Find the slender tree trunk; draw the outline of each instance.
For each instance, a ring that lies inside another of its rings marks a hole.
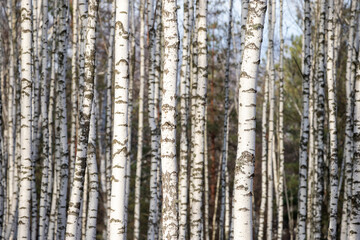
[[[161,160],[162,182],[162,192],[163,196],[162,201],[162,235],[164,239],[173,240],[178,239],[178,222],[177,189],[178,182],[177,177],[176,142],[176,77],[178,57],[178,48],[179,42],[177,30],[177,25],[176,0],[162,0],[162,18],[164,38],[164,54],[163,65],[164,69],[163,74],[163,81],[161,111]]]
[[[324,108],[325,100],[324,88],[325,82],[325,19],[326,10],[325,9],[325,0],[320,0],[320,10],[319,33],[319,50],[317,56],[317,94],[318,98],[317,103],[317,137],[318,145],[317,152],[316,189],[316,201],[315,205],[314,228],[314,239],[321,239],[321,222],[324,187],[323,167],[324,165],[324,120],[325,110]]]
[[[261,42],[266,9],[266,1],[260,0],[258,1],[251,1],[249,4],[248,16],[246,26],[246,34],[244,44],[243,59],[241,69],[239,95],[239,108],[238,131],[238,144],[237,157],[235,171],[234,189],[233,210],[233,218],[234,232],[234,239],[253,239],[252,199],[252,191],[253,187],[252,181],[254,170],[255,148],[255,135],[256,91],[256,81],[260,56]]]
[[[268,182],[267,191],[267,229],[266,233],[267,239],[272,240],[273,224],[273,207],[274,187],[277,184],[274,184],[274,169],[276,168],[274,158],[275,146],[274,127],[275,87],[275,77],[274,54],[274,33],[276,13],[275,9],[276,5],[274,0],[269,1],[268,15],[269,25],[269,35],[268,58],[268,63],[267,76],[269,79],[269,117],[268,121],[269,127],[268,146],[267,163],[267,184]],[[276,196],[276,190],[275,193]]]
[[[92,112],[90,122],[89,137],[89,141],[87,162],[87,166],[89,173],[89,186],[88,211],[87,215],[86,226],[81,226],[86,230],[86,234],[85,239],[96,239],[97,213],[98,215],[98,197],[99,195],[98,190],[99,186],[98,177],[98,170],[96,158],[96,122],[97,120],[95,114],[95,110],[96,106],[95,101],[98,97],[97,91],[95,90],[94,98],[92,108]],[[95,88],[97,85],[95,81]]]
[[[338,170],[337,147],[337,140],[336,115],[337,111],[336,96],[335,68],[334,55],[334,33],[333,29],[334,9],[334,1],[330,0],[328,3],[328,12],[329,14],[327,20],[328,35],[327,58],[327,75],[328,96],[329,116],[329,125],[330,147],[330,214],[330,218],[328,234],[328,239],[336,239],[336,235],[338,195],[337,193],[338,189]]]
[[[352,184],[351,203],[351,210],[349,227],[348,234],[348,240],[354,240],[359,239],[360,235],[360,182],[355,180],[360,179],[360,117],[360,66],[358,63],[357,68],[355,84],[354,115],[354,129],[353,136],[354,142],[353,165],[353,169],[352,176],[353,180]],[[357,60],[360,61],[360,56],[359,54]]]
[[[203,204],[202,196],[203,188],[204,153],[205,141],[205,113],[206,103],[207,81],[207,47],[206,43],[207,37],[207,24],[206,20],[207,12],[207,0],[200,0],[198,3],[199,10],[196,15],[197,25],[198,59],[198,72],[197,79],[198,77],[196,100],[197,104],[195,116],[194,137],[194,153],[195,155],[192,170],[193,179],[192,183],[194,186],[192,198],[190,225],[191,239],[200,239],[202,228],[201,223],[202,215],[200,210]]]
[[[283,117],[284,105],[284,49],[283,26],[283,0],[280,0],[280,24],[279,28],[280,40],[280,49],[279,84],[279,127],[278,131],[279,137],[279,178],[278,193],[279,197],[278,208],[278,231],[277,240],[281,240],[283,235],[283,216],[284,208],[283,204],[284,200],[283,198],[284,192],[284,150],[285,152],[284,145],[284,121]]]
[[[220,240],[226,239],[227,237],[225,233],[225,212],[226,190],[226,173],[227,167],[228,145],[228,136],[229,128],[228,124],[229,106],[229,95],[230,61],[231,41],[232,33],[231,35],[232,29],[232,20],[233,0],[229,0],[229,21],[228,25],[227,48],[226,55],[225,78],[225,102],[224,109],[225,107],[224,118],[223,141],[222,150],[221,173],[221,200],[220,221],[219,225],[220,229],[219,236]]]
[[[182,61],[180,77],[180,111],[181,133],[180,139],[179,174],[179,188],[178,192],[179,204],[179,240],[185,240],[187,236],[187,222],[188,200],[188,136],[187,132],[189,103],[189,92],[187,86],[189,85],[190,65],[190,51],[189,47],[191,42],[190,34],[191,30],[191,25],[193,16],[190,15],[193,14],[193,1],[185,0],[184,3],[184,21],[183,25],[184,29],[184,36],[182,41],[183,47]]]
[[[128,47],[129,31],[128,17],[129,13],[129,0],[116,0],[115,25],[115,39],[114,43],[115,49],[114,61],[115,65],[114,103],[113,121],[114,133],[112,143],[112,153],[113,151],[112,162],[111,189],[111,204],[109,214],[110,214],[109,229],[109,239],[126,239],[125,229],[126,225],[125,206],[126,201],[125,197],[126,179],[125,181],[126,169],[126,164],[128,157],[128,125],[128,87],[129,65],[129,51]]]
[[[80,125],[79,142],[78,140],[73,183],[73,187],[71,193],[69,204],[66,232],[66,239],[75,239],[77,235],[77,222],[79,218],[79,207],[82,201],[84,177],[85,173],[85,167],[87,156],[87,152],[91,111],[94,92],[94,76],[95,54],[95,43],[96,35],[95,33],[98,4],[98,0],[89,0],[89,11],[87,23],[86,38],[85,50],[84,87],[82,107],[80,107],[79,119]]]
[[[351,201],[350,203],[351,195],[352,177],[352,173],[353,145],[353,132],[354,128],[353,124],[354,122],[353,115],[354,91],[353,93],[354,85],[353,79],[355,78],[353,70],[355,67],[353,63],[354,57],[356,56],[355,47],[355,32],[356,16],[356,12],[358,8],[358,2],[354,0],[351,3],[351,8],[350,25],[348,41],[347,57],[346,70],[346,94],[347,98],[346,109],[346,119],[345,142],[345,175],[344,194],[344,198],[342,210],[341,225],[341,239],[347,239],[348,235],[349,218],[348,217],[351,210]]]
[[[298,239],[300,240],[306,238],[306,225],[307,185],[307,149],[309,134],[309,87],[310,67],[311,63],[310,58],[310,50],[311,30],[310,7],[310,1],[306,0],[305,3],[304,28],[304,39],[303,62],[303,83],[302,87],[303,93],[303,112],[302,119],[301,138],[300,142],[299,165],[299,172],[300,176],[299,187],[299,205],[298,209],[299,213],[298,222]]]
[[[134,239],[137,240],[139,239],[140,229],[140,191],[142,163],[143,153],[143,134],[144,112],[144,99],[145,77],[145,35],[144,37],[145,31],[145,0],[141,0],[140,5],[140,79],[139,102],[138,125],[137,153],[136,169],[135,186],[135,196],[134,219]]]
[[[31,181],[33,173],[32,146],[31,132],[32,130],[30,125],[32,118],[32,112],[31,91],[33,82],[32,69],[32,12],[32,0],[22,0],[21,3],[21,76],[21,123],[21,160],[20,165],[19,198],[18,223],[17,239],[30,239],[30,229],[31,221],[30,223],[31,200]]]

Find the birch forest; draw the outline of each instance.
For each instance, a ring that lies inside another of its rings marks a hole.
[[[317,240],[321,239],[360,240],[360,0],[0,0],[0,239],[59,240],[123,240],[127,239],[170,240]]]

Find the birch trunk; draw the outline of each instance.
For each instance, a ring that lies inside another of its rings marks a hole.
[[[275,9],[276,5],[274,0],[269,1],[268,15],[269,25],[269,35],[268,58],[268,63],[269,61],[267,72],[269,80],[269,117],[268,121],[269,127],[268,146],[267,165],[267,179],[268,183],[267,190],[267,229],[266,233],[267,239],[272,239],[273,225],[273,208],[274,186],[274,170],[276,167],[274,163],[275,142],[274,133],[274,124],[275,86],[275,77],[274,54],[274,33],[276,13]]]
[[[354,0],[351,2],[351,6],[350,25],[348,41],[347,57],[346,68],[346,94],[347,98],[346,109],[346,118],[345,141],[345,175],[344,194],[344,198],[342,210],[341,225],[341,239],[347,239],[349,222],[350,219],[348,217],[351,210],[351,203],[350,201],[351,197],[352,175],[352,170],[353,146],[353,132],[354,128],[353,123],[353,111],[354,95],[353,88],[355,75],[353,71],[355,67],[353,64],[354,57],[356,56],[355,49],[355,36],[356,12],[358,8],[358,2]]]
[[[207,37],[207,23],[206,19],[207,13],[207,0],[200,0],[198,3],[198,11],[196,15],[197,25],[196,23],[197,33],[198,55],[197,85],[196,104],[194,134],[194,160],[192,168],[192,173],[193,179],[192,184],[194,185],[192,197],[192,204],[190,209],[191,213],[190,224],[191,239],[200,239],[202,230],[201,221],[203,217],[201,211],[198,210],[202,208],[203,202],[202,198],[203,186],[204,155],[205,143],[205,113],[206,103],[207,81],[207,47],[206,43]]]
[[[220,222],[220,231],[219,235],[221,240],[228,238],[225,233],[225,212],[226,190],[226,173],[227,167],[228,145],[228,126],[229,104],[229,95],[230,61],[231,41],[232,33],[231,35],[232,29],[232,20],[233,0],[229,0],[229,21],[228,25],[227,48],[226,54],[225,77],[225,103],[224,107],[225,109],[224,116],[223,143],[222,147],[221,176],[221,199]]]
[[[96,239],[97,213],[98,215],[98,197],[99,195],[98,190],[99,186],[98,177],[98,170],[96,158],[96,126],[95,107],[96,109],[95,99],[98,98],[96,90],[95,89],[95,93],[92,108],[92,112],[90,121],[89,138],[88,152],[87,163],[87,168],[89,172],[89,186],[88,211],[87,215],[86,226],[81,226],[86,229],[86,235],[84,239]],[[95,84],[96,87],[96,81]]]
[[[164,44],[163,75],[163,83],[161,105],[161,155],[162,187],[162,238],[170,240],[174,240],[178,238],[178,222],[177,189],[178,182],[177,177],[176,142],[176,82],[178,55],[178,48],[179,42],[177,28],[176,0],[162,0],[162,19],[164,39],[165,45]]]
[[[114,133],[112,143],[112,158],[111,193],[111,203],[109,211],[110,216],[109,225],[109,239],[126,239],[125,230],[126,225],[125,206],[125,187],[126,182],[125,178],[126,172],[126,163],[128,155],[128,125],[128,88],[129,62],[129,48],[128,50],[129,27],[128,22],[129,0],[116,0],[115,21],[115,39],[114,43],[115,49],[114,61],[115,65],[114,103],[113,121]]]
[[[330,149],[330,215],[330,219],[328,233],[328,239],[336,239],[336,228],[338,197],[338,170],[337,147],[337,140],[336,115],[337,111],[336,94],[335,69],[334,54],[334,33],[333,29],[334,13],[334,0],[330,0],[328,3],[328,10],[327,27],[328,31],[327,60],[326,71],[328,91],[329,120]]]
[[[79,140],[77,146],[77,150],[74,173],[73,184],[69,203],[67,224],[66,231],[66,239],[75,239],[77,235],[77,222],[79,218],[79,207],[82,201],[83,187],[85,171],[85,167],[87,156],[87,147],[89,135],[89,128],[94,90],[94,76],[95,54],[95,42],[96,36],[95,31],[97,18],[98,0],[89,0],[89,12],[87,22],[86,39],[85,50],[84,87],[82,107],[81,106],[79,116],[80,127]]]
[[[42,3],[43,22],[42,27],[42,57],[41,84],[41,116],[40,114],[41,122],[42,142],[43,146],[41,150],[40,158],[42,159],[42,163],[43,167],[42,171],[41,188],[39,210],[39,240],[45,239],[45,235],[48,205],[49,205],[50,201],[48,197],[49,171],[49,139],[48,116],[47,102],[48,96],[48,82],[47,77],[48,51],[47,47],[48,43],[47,41],[48,21],[48,5],[47,0],[43,0]]]
[[[184,29],[184,36],[182,41],[183,47],[182,61],[180,77],[180,108],[181,134],[180,138],[179,175],[179,188],[178,192],[179,196],[179,240],[185,240],[187,236],[187,220],[188,198],[188,136],[187,131],[189,103],[189,92],[187,86],[189,85],[190,65],[190,51],[189,47],[191,42],[190,35],[190,31],[193,16],[190,14],[193,14],[193,1],[185,0],[184,3],[184,21],[183,25]]]
[[[306,0],[305,3],[304,28],[304,38],[303,61],[303,82],[302,86],[303,94],[303,110],[302,119],[301,138],[300,142],[299,165],[299,172],[300,176],[299,187],[299,204],[298,237],[299,240],[306,238],[306,221],[307,189],[307,161],[308,157],[307,153],[307,149],[309,134],[309,88],[310,66],[311,65],[310,58],[310,52],[311,30],[310,7],[310,1]]]
[[[284,49],[283,26],[283,0],[280,0],[280,24],[279,29],[280,41],[280,45],[279,82],[279,128],[278,132],[279,136],[279,178],[278,193],[279,197],[278,208],[278,223],[277,240],[281,240],[283,235],[283,220],[284,210],[283,202],[284,202],[283,198],[284,192],[283,194],[284,188],[284,147],[284,121],[283,117],[284,107],[284,60],[283,62],[284,54]]]
[[[251,1],[249,4],[248,16],[246,26],[246,34],[244,44],[243,58],[240,77],[239,100],[238,138],[238,144],[237,157],[235,171],[234,189],[233,210],[233,218],[234,232],[234,239],[253,239],[252,199],[252,191],[253,187],[252,181],[254,170],[255,148],[255,126],[257,76],[260,54],[261,44],[266,8],[266,1],[261,0],[257,1]]]
[[[21,76],[21,121],[21,160],[20,165],[19,198],[18,223],[17,239],[30,239],[30,229],[31,221],[30,223],[31,200],[31,181],[33,173],[32,146],[31,132],[32,130],[30,125],[32,118],[32,112],[31,91],[33,82],[32,69],[32,12],[32,0],[23,0],[21,3]]]
[[[352,177],[353,179],[352,185],[351,202],[351,207],[350,222],[348,228],[349,228],[348,233],[348,240],[355,240],[359,239],[360,235],[360,181],[355,181],[360,178],[360,103],[360,65],[357,65],[357,68],[355,84],[354,114],[354,129],[353,136],[354,142],[353,165]],[[358,55],[357,60],[360,61],[360,55]]]
[[[326,13],[325,4],[325,0],[320,0],[320,7],[319,36],[319,50],[317,56],[317,93],[318,97],[317,102],[317,139],[318,143],[317,154],[317,158],[316,187],[316,201],[315,205],[314,228],[314,239],[321,239],[321,230],[322,208],[324,188],[323,168],[324,166],[324,119],[325,111],[324,107],[325,101],[324,87],[325,83],[325,17]]]
[[[143,151],[143,126],[144,118],[143,114],[144,110],[144,105],[145,71],[145,41],[144,37],[145,29],[145,0],[141,0],[140,5],[140,79],[139,102],[138,125],[137,153],[136,169],[135,186],[135,196],[134,219],[134,239],[137,240],[139,239],[140,229],[139,231],[140,223],[140,191],[142,163]]]

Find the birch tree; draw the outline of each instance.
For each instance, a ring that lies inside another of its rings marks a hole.
[[[115,49],[114,61],[115,65],[114,106],[113,119],[114,133],[113,137],[112,154],[111,197],[111,204],[109,212],[109,239],[126,239],[125,230],[126,223],[125,208],[125,185],[126,163],[128,155],[127,148],[128,134],[128,130],[127,126],[128,122],[128,87],[129,65],[129,45],[128,41],[129,37],[129,26],[128,22],[129,0],[116,0],[115,21],[115,39],[114,43]]]
[[[89,133],[89,129],[92,105],[94,93],[94,88],[95,42],[96,36],[95,31],[96,27],[98,4],[97,0],[91,0],[89,3],[89,12],[87,22],[85,51],[84,88],[82,103],[81,111],[79,113],[79,140],[77,146],[77,152],[75,161],[75,165],[73,183],[69,204],[68,213],[66,232],[66,239],[76,239],[77,233],[80,229],[77,229],[77,223],[79,220],[80,206],[82,201],[84,177],[85,175],[85,167],[87,156],[87,152]]]
[[[31,93],[33,77],[32,74],[32,16],[33,13],[32,8],[32,0],[22,0],[21,3],[21,61],[21,100],[20,104],[21,110],[21,153],[19,191],[18,227],[17,234],[18,239],[30,239],[30,228],[31,224],[30,220],[31,202],[31,184],[33,172],[32,147],[31,131],[32,109]]]
[[[235,172],[233,208],[233,218],[234,232],[234,239],[253,239],[252,218],[252,181],[254,169],[255,149],[255,123],[257,77],[258,68],[260,57],[260,52],[262,35],[266,9],[266,1],[259,0],[249,2],[248,14],[246,26],[246,35],[244,41],[243,61],[241,67],[239,95],[239,108],[238,131],[238,145]]]
[[[299,173],[300,177],[299,186],[299,204],[298,208],[299,213],[298,228],[298,239],[306,239],[306,222],[307,188],[307,161],[308,157],[307,153],[307,149],[309,134],[309,86],[310,68],[311,64],[310,59],[310,50],[311,30],[310,7],[310,1],[306,0],[305,2],[304,23],[304,29],[303,70],[303,81],[302,85],[303,95],[302,100],[303,104],[303,108],[301,128],[300,150],[299,157]]]
[[[176,82],[178,55],[178,46],[179,42],[177,28],[176,0],[162,0],[162,19],[164,39],[163,78],[162,99],[161,108],[162,112],[161,117],[161,149],[162,193],[162,235],[164,239],[174,240],[178,238],[178,222],[177,189],[178,180],[177,177],[176,143]]]
[[[328,37],[327,53],[326,70],[328,93],[329,119],[330,150],[330,218],[328,234],[328,239],[336,239],[336,235],[338,194],[338,174],[337,143],[336,112],[337,114],[336,95],[335,69],[334,50],[334,34],[333,30],[334,6],[334,1],[330,0],[328,3],[327,31]]]

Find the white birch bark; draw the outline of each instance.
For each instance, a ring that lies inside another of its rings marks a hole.
[[[73,27],[72,36],[72,46],[71,69],[71,74],[72,78],[71,87],[71,102],[72,106],[71,117],[70,143],[70,154],[69,158],[70,166],[70,174],[69,179],[73,179],[74,172],[74,168],[76,153],[75,148],[76,150],[76,145],[77,135],[76,137],[77,129],[78,107],[77,95],[78,97],[77,84],[78,80],[79,82],[77,70],[78,58],[77,59],[79,46],[78,43],[79,38],[78,37],[78,0],[74,0],[72,4],[72,23]]]
[[[94,99],[95,97],[92,107],[92,112],[90,122],[89,137],[89,141],[87,163],[87,167],[89,175],[89,183],[88,190],[89,188],[88,209],[86,223],[86,227],[85,225],[81,226],[86,230],[85,239],[96,239],[96,232],[98,209],[98,197],[99,195],[98,190],[99,186],[97,161],[96,160],[96,123],[97,121],[95,115],[95,110],[96,106],[95,103],[95,99],[99,97],[95,89]],[[96,81],[95,84],[96,87]]]
[[[269,128],[268,143],[267,166],[267,184],[268,182],[267,191],[267,226],[266,233],[267,239],[272,239],[273,225],[273,209],[274,187],[274,181],[274,170],[276,167],[274,163],[274,153],[275,149],[274,136],[274,125],[275,85],[275,77],[274,54],[274,33],[276,13],[275,9],[276,5],[274,0],[269,3],[268,13],[269,27],[268,35],[269,34],[268,58],[267,61],[269,62],[267,71],[267,75],[269,79],[269,115],[268,124]]]
[[[318,3],[320,4],[319,13],[320,11],[319,32],[319,41],[317,59],[318,57],[317,64],[317,113],[317,140],[318,144],[317,153],[316,188],[316,201],[315,205],[314,218],[314,239],[321,239],[321,226],[323,197],[324,187],[323,179],[324,153],[324,114],[325,95],[324,93],[325,77],[325,16],[326,12],[325,7],[325,0],[322,0]]]
[[[40,116],[41,122],[42,142],[43,146],[41,150],[41,156],[43,167],[42,171],[41,188],[39,210],[39,240],[43,240],[45,237],[45,233],[48,207],[50,200],[48,197],[49,171],[49,139],[48,116],[48,104],[47,106],[48,92],[47,68],[48,60],[47,38],[48,24],[48,5],[47,0],[43,0],[42,3],[43,22],[42,27],[42,55],[41,86],[41,114]]]
[[[196,20],[198,52],[197,78],[196,103],[194,134],[194,161],[192,167],[192,173],[193,179],[192,184],[194,185],[192,197],[190,224],[191,239],[200,239],[201,237],[202,228],[201,219],[203,218],[202,213],[199,209],[201,209],[203,204],[202,194],[203,190],[203,173],[204,169],[205,131],[205,113],[206,103],[207,81],[207,47],[206,43],[207,37],[207,0],[200,0],[198,3],[198,11],[196,14]]]
[[[162,19],[164,39],[163,78],[163,83],[161,103],[161,155],[162,187],[162,239],[174,240],[178,238],[178,217],[177,194],[177,187],[178,183],[177,176],[176,143],[176,83],[178,56],[178,47],[179,43],[177,25],[176,0],[162,0]]]
[[[226,54],[225,77],[225,102],[224,109],[225,107],[224,116],[224,122],[222,151],[221,172],[221,199],[220,222],[220,230],[219,235],[220,240],[227,239],[225,231],[225,212],[226,190],[226,184],[227,186],[226,179],[227,166],[228,146],[228,138],[229,128],[228,124],[229,120],[228,121],[229,109],[229,94],[230,62],[231,40],[232,36],[231,31],[232,33],[232,18],[233,4],[233,0],[229,0],[229,21],[228,25],[227,48]]]
[[[126,224],[125,207],[125,188],[126,183],[125,179],[126,171],[126,163],[128,155],[128,125],[128,87],[129,65],[129,48],[128,50],[129,29],[128,18],[129,4],[129,0],[116,0],[115,21],[115,39],[114,43],[115,49],[114,61],[115,65],[114,105],[113,120],[114,133],[112,143],[112,164],[111,187],[111,200],[109,212],[109,239],[126,239],[125,228]]]
[[[309,88],[310,66],[311,65],[310,58],[310,50],[311,30],[310,7],[310,1],[306,0],[305,2],[304,23],[304,33],[303,66],[303,82],[302,86],[303,94],[303,112],[302,117],[301,138],[300,142],[299,165],[299,172],[300,176],[299,187],[299,204],[298,208],[299,213],[298,228],[298,239],[300,240],[306,238],[306,222],[307,182],[307,161],[308,157],[307,153],[307,149],[309,134]]]
[[[140,229],[139,231],[140,225],[140,191],[142,163],[143,153],[143,133],[144,111],[144,99],[145,77],[145,41],[144,37],[145,31],[145,0],[141,0],[140,5],[140,66],[140,78],[139,101],[138,124],[137,152],[136,168],[135,185],[135,198],[134,221],[134,239],[137,240],[139,239]]]
[[[283,26],[283,0],[280,0],[279,5],[280,3],[280,23],[279,28],[280,42],[279,79],[279,127],[278,131],[279,137],[279,172],[278,193],[279,197],[278,208],[278,223],[277,240],[281,240],[283,235],[283,222],[284,208],[283,204],[284,200],[283,201],[284,181],[284,140],[284,121],[283,117],[284,101],[284,49]]]
[[[21,131],[21,160],[20,165],[19,198],[18,221],[17,239],[30,239],[30,227],[31,223],[30,221],[31,199],[31,187],[33,162],[31,154],[32,154],[32,148],[31,129],[32,111],[31,93],[33,77],[32,76],[32,14],[32,0],[23,0],[21,3],[21,76]]]
[[[353,65],[353,60],[355,55],[355,37],[356,11],[358,7],[358,2],[354,0],[351,3],[350,28],[349,31],[347,55],[346,70],[346,94],[347,98],[346,109],[346,118],[345,141],[345,173],[344,196],[343,205],[342,209],[341,226],[341,239],[347,239],[349,222],[350,219],[348,217],[351,210],[351,203],[350,201],[351,197],[352,175],[353,142],[353,112],[354,94],[353,90],[354,84],[353,79],[355,78],[353,70],[354,66]]]
[[[354,103],[354,130],[353,134],[354,146],[352,176],[353,180],[352,184],[351,201],[351,207],[350,220],[348,228],[348,240],[355,240],[359,239],[360,235],[360,181],[357,180],[360,179],[360,69],[360,65],[357,65],[357,69],[354,90],[355,88]],[[357,59],[359,62],[360,55],[358,55]]]
[[[241,67],[239,95],[239,108],[238,131],[238,142],[237,157],[235,171],[234,189],[233,210],[233,225],[235,226],[233,232],[234,239],[253,239],[252,198],[252,181],[254,170],[255,148],[255,126],[257,77],[260,54],[261,44],[266,8],[266,1],[260,0],[249,2],[248,14],[246,26],[246,34],[244,42],[243,60]]]
[[[182,45],[183,46],[182,61],[180,77],[180,116],[181,126],[179,166],[179,187],[178,191],[179,205],[179,240],[185,240],[187,236],[187,220],[188,198],[188,136],[187,131],[189,103],[189,92],[187,88],[189,84],[190,58],[190,48],[189,48],[191,41],[190,37],[192,18],[191,14],[193,14],[192,7],[193,9],[193,1],[185,0],[184,3],[184,21],[183,25],[184,29],[184,35]]]
[[[89,128],[94,89],[93,87],[94,83],[95,48],[95,42],[96,36],[95,31],[97,18],[98,0],[91,0],[89,3],[89,12],[87,21],[86,38],[85,50],[84,87],[82,107],[81,106],[79,116],[80,127],[79,140],[77,146],[77,150],[74,173],[73,184],[69,203],[67,224],[66,231],[66,239],[75,239],[77,235],[77,223],[79,216],[79,207],[82,200],[84,178],[85,172],[85,167],[87,156],[87,148],[89,133]]]
[[[328,239],[336,239],[336,235],[338,195],[338,170],[337,147],[337,136],[336,119],[337,107],[335,74],[334,43],[334,33],[333,28],[334,24],[334,0],[330,0],[328,3],[327,33],[328,34],[327,57],[326,74],[327,78],[328,94],[329,120],[330,151],[330,216],[328,234]]]

